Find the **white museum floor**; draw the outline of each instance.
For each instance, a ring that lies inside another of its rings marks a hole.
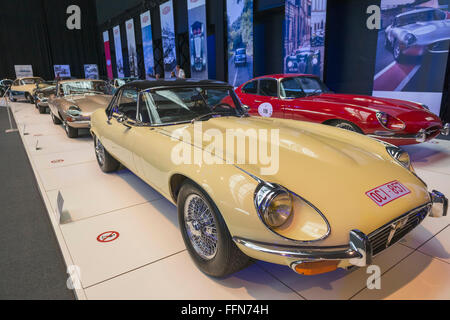
[[[288,268],[263,262],[258,262],[227,279],[219,280],[208,277],[199,271],[189,257],[178,229],[176,208],[127,169],[111,175],[103,174],[96,162],[92,140],[87,131],[78,139],[68,139],[62,127],[53,124],[48,114],[40,115],[32,104],[12,103],[11,107],[65,260],[67,266],[78,266],[81,274],[81,286],[76,291],[78,299],[234,299],[238,300],[259,299],[450,299],[450,217],[438,219],[428,217],[424,222],[403,240],[376,257],[374,264],[379,265],[382,272],[380,290],[370,290],[365,287],[368,275],[365,268],[348,271],[339,270],[328,274],[310,277],[297,275]],[[430,190],[437,189],[450,197],[450,141],[436,140],[432,142],[405,148],[412,156],[417,173],[429,184]],[[113,242],[100,242],[96,239],[100,234],[112,231],[119,232],[119,237]],[[64,199],[62,219],[64,223],[59,224],[56,213],[58,191]]]

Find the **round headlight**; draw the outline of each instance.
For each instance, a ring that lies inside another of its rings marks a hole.
[[[289,66],[287,67],[292,67],[293,66],[293,62],[291,61],[289,61],[287,65]]]
[[[287,222],[293,210],[293,206],[291,194],[283,187],[276,185],[262,183],[258,188],[255,195],[255,204],[258,211],[265,224],[272,228],[276,228],[281,226]]]
[[[379,119],[379,121],[383,126],[387,126],[389,120],[388,118],[388,114],[387,114],[383,112],[379,112],[376,114],[378,121]]]
[[[386,149],[389,155],[400,164],[404,167],[410,170],[412,170],[411,160],[409,154],[405,151],[395,146],[387,146]]]
[[[405,40],[408,45],[409,45],[413,44],[416,40],[416,38],[413,34],[409,33],[407,35],[406,33]]]

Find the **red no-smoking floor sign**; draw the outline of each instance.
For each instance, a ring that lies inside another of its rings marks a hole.
[[[106,243],[114,241],[118,239],[120,235],[118,232],[114,231],[109,231],[101,234],[97,237],[97,241],[102,243]]]

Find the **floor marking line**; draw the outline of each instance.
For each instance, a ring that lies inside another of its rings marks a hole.
[[[375,75],[374,80],[376,80],[386,72],[397,63],[395,60],[394,61],[384,68],[379,72]]]
[[[122,276],[124,275],[138,270],[161,261],[179,254],[187,251],[187,249],[185,249],[175,253],[159,259],[151,262],[147,264],[135,268],[119,274],[110,278],[106,279],[96,283],[82,288],[85,290],[86,290],[93,287],[98,285],[109,281]]]
[[[396,88],[394,91],[402,91],[402,90],[409,82],[415,75],[418,71],[420,69],[421,65],[416,65],[411,71],[400,83]]]
[[[267,270],[262,266],[255,262],[256,265],[261,269],[268,274],[273,278],[278,281],[291,290],[300,297],[305,300],[309,300],[305,297],[304,297],[298,292],[294,289],[292,288],[281,280],[276,276],[269,271]]]

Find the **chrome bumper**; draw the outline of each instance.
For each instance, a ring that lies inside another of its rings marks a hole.
[[[349,245],[332,247],[280,246],[264,243],[254,242],[236,237],[232,239],[237,243],[250,249],[265,253],[279,255],[290,259],[299,260],[293,263],[289,266],[295,270],[295,266],[303,262],[327,260],[347,260],[352,265],[361,267],[370,265],[372,260],[372,249],[368,237],[362,232],[358,230],[352,230],[350,233],[350,240]]]
[[[290,261],[295,261],[289,266],[294,270],[297,265],[305,262],[309,262],[331,260],[338,260],[342,262],[340,265],[364,267],[371,265],[374,254],[371,242],[369,236],[356,229],[351,231],[349,236],[350,240],[348,245],[329,247],[307,246],[289,246],[277,245],[247,240],[239,237],[234,237],[233,240],[236,244],[246,247],[248,249],[271,255],[276,255],[284,257]],[[419,223],[428,215],[431,217],[442,217],[447,215],[448,207],[448,199],[441,193],[437,191],[433,191],[430,195],[432,202],[411,211],[407,214],[399,218],[383,227],[395,225],[394,230],[397,230],[398,224],[405,216],[409,215],[413,216],[417,214],[418,209],[426,210],[422,218]],[[390,245],[387,243],[386,248]]]
[[[435,135],[441,134],[446,136],[450,134],[450,127],[448,123],[441,129],[437,129],[432,131],[423,129],[421,129],[415,134],[396,134],[395,132],[385,131],[377,131],[373,134],[369,134],[370,137],[378,139],[382,139],[387,140],[391,139],[398,140],[414,140],[419,143],[425,142]]]
[[[448,210],[448,199],[441,193],[439,191],[433,190],[431,194],[430,194],[432,202],[430,217],[435,217],[437,218],[447,216]]]
[[[447,122],[441,130],[441,134],[445,136],[448,136],[450,133],[450,124],[448,123]]]
[[[66,122],[68,126],[79,129],[90,128],[90,120],[84,120],[82,121],[78,121]]]

